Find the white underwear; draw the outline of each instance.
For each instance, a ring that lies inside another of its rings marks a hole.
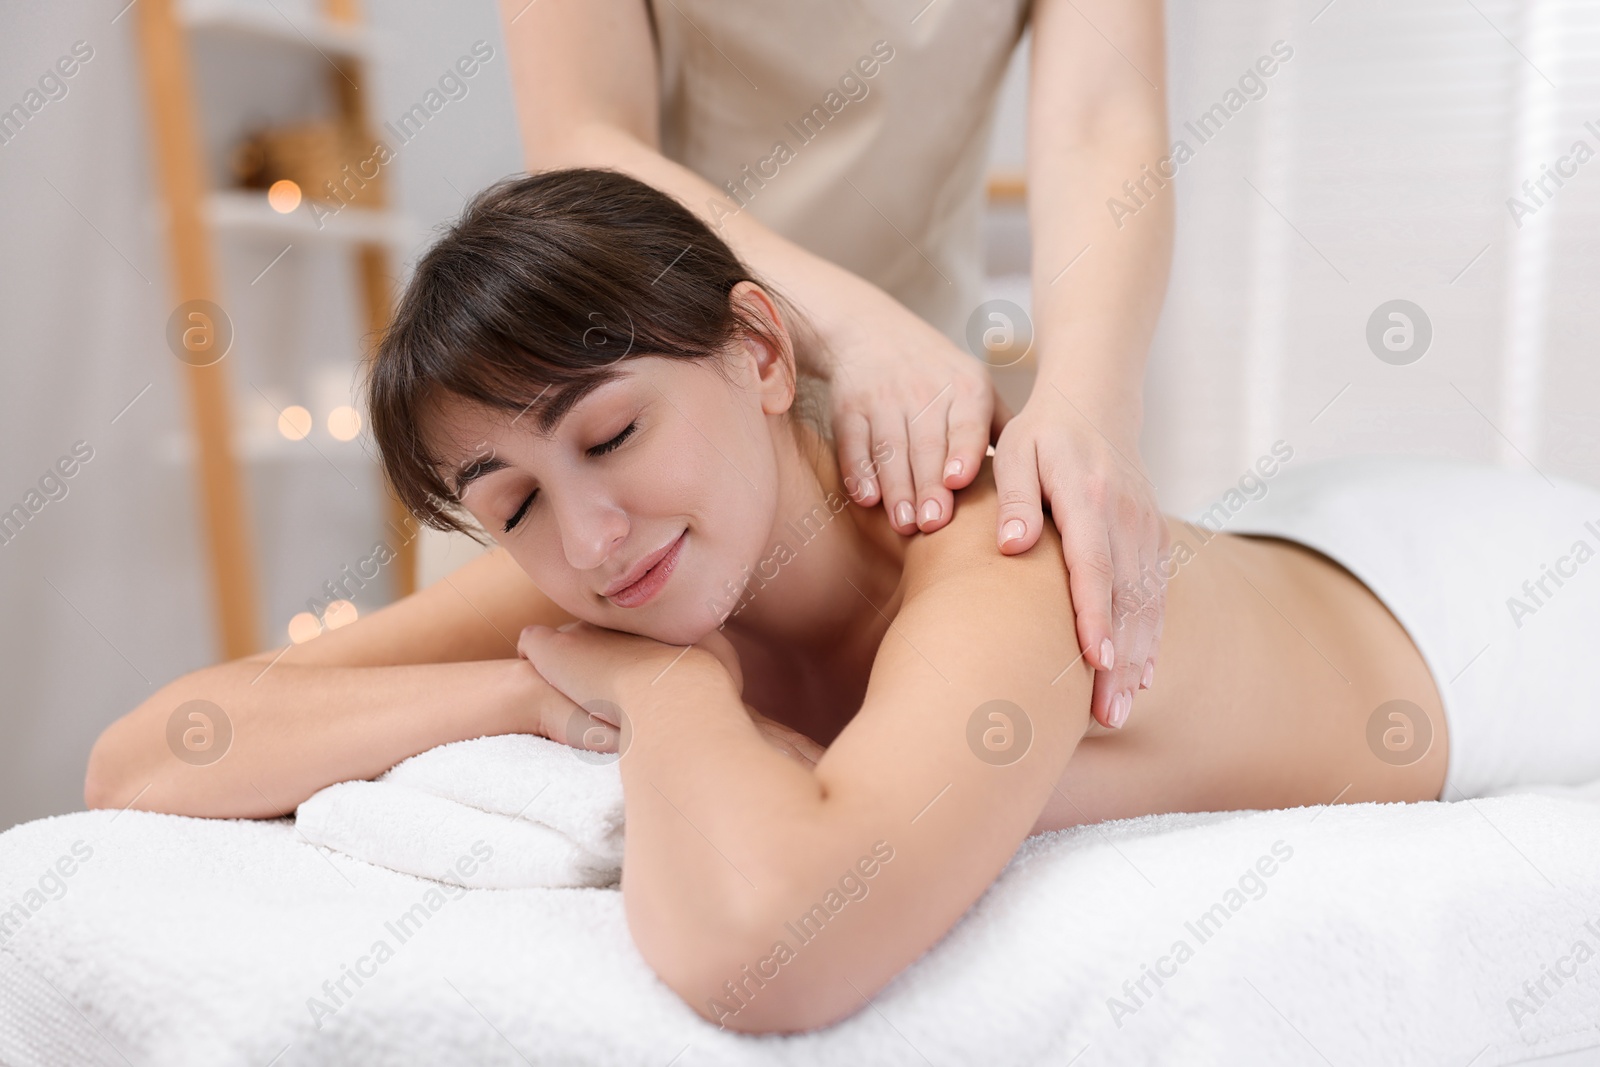
[[[1275,535],[1315,548],[1345,567],[1377,596],[1411,636],[1437,684],[1446,717],[1449,752],[1441,800],[1457,800],[1528,785],[1574,785],[1600,780],[1600,490],[1552,475],[1547,479],[1529,468],[1507,469],[1461,460],[1420,457],[1355,456],[1326,460],[1289,460],[1269,479],[1256,479],[1265,495],[1248,498],[1221,527],[1226,533]],[[1217,529],[1216,510],[1204,526]]]

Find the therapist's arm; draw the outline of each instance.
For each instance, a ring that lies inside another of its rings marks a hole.
[[[704,218],[752,269],[792,298],[806,314],[822,342],[808,354],[813,364],[831,383],[831,406],[842,475],[858,504],[883,504],[895,530],[905,534],[938,529],[950,521],[954,490],[968,485],[984,457],[995,409],[994,389],[985,367],[881,289],[767,229],[748,210],[727,216],[734,204],[724,191],[661,154],[659,142],[659,68],[645,0],[502,0],[502,14],[526,161],[530,170],[580,166],[607,167],[626,172],[676,197]]]
[[[1007,425],[996,447],[995,470],[1002,502],[997,528],[1004,552],[1026,551],[1043,529],[1042,494],[1061,537],[1076,614],[1078,643],[1097,670],[1092,706],[1096,720],[1118,726],[1119,698],[1152,679],[1166,599],[1161,561],[1170,538],[1139,452],[1143,377],[1147,351],[1166,289],[1172,247],[1175,189],[1159,164],[1170,152],[1165,105],[1165,64],[1161,0],[1037,0],[1034,6],[1028,129],[1028,207],[1033,244],[1032,291],[1038,374],[1028,402]],[[1112,199],[1128,206],[1130,213],[1112,210]]]

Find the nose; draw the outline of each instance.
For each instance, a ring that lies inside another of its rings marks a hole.
[[[628,536],[629,524],[626,512],[608,498],[594,493],[592,481],[584,488],[565,495],[566,503],[557,502],[555,507],[564,554],[570,566],[579,571],[589,571],[601,566]]]

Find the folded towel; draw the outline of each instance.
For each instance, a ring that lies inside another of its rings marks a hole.
[[[484,888],[603,887],[619,884],[625,808],[616,757],[580,750],[537,736],[513,733],[445,744],[409,758],[373,780],[336,783],[309,797],[296,810],[296,827],[306,840],[383,868],[452,884]],[[490,849],[493,860],[479,863]]]

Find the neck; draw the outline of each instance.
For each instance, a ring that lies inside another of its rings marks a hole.
[[[779,450],[779,498],[766,555],[750,575],[740,609],[727,620],[727,628],[776,650],[818,654],[832,653],[859,642],[875,650],[898,604],[898,588],[904,561],[904,538],[890,527],[881,507],[865,508],[851,502],[840,477],[832,443],[798,418],[792,425],[794,446]]]

